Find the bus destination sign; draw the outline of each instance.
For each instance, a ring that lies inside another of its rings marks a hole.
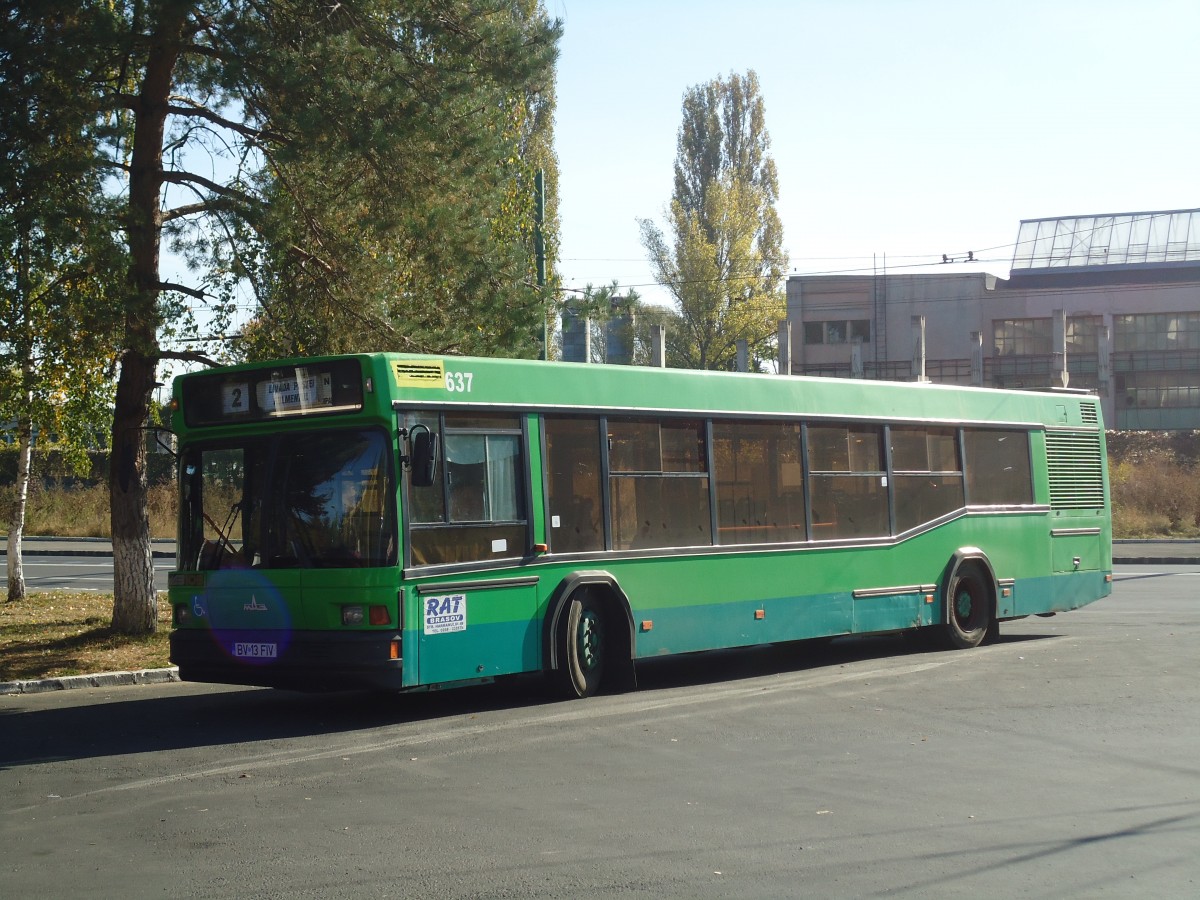
[[[278,367],[256,371],[240,371],[227,374],[205,373],[184,376],[181,400],[185,420],[190,427],[235,422],[250,422],[282,417],[357,412],[363,408],[363,378],[359,362],[355,359],[343,358],[300,366]]]
[[[327,371],[309,372],[308,368],[296,368],[294,377],[274,377],[256,383],[258,407],[268,415],[275,415],[331,407],[333,403],[332,374]]]

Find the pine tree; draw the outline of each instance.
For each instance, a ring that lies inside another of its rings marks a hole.
[[[540,331],[544,295],[521,278],[530,265],[512,236],[526,237],[521,139],[531,137],[526,114],[551,85],[559,29],[529,0],[346,0],[332,5],[288,0],[28,0],[14,4],[10,19],[63,22],[51,62],[104,128],[99,164],[125,206],[111,224],[126,236],[129,264],[121,289],[120,358],[112,426],[110,490],[114,560],[114,628],[135,634],[154,630],[157,612],[146,514],[145,427],[159,364],[165,358],[201,359],[195,352],[168,352],[159,341],[190,305],[204,305],[222,321],[242,279],[258,287],[264,305],[248,346],[284,346],[296,352],[333,349],[346,331],[354,340],[410,349],[511,348],[525,352]],[[164,281],[160,263],[164,238],[196,267],[192,284]],[[516,212],[501,206],[505,196],[515,198]]]

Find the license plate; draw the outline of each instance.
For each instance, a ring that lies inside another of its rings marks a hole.
[[[234,647],[234,656],[239,658],[260,659],[275,659],[277,655],[277,644],[272,642],[235,642]]]

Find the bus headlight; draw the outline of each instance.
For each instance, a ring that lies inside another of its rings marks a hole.
[[[343,626],[359,626],[363,624],[365,620],[364,606],[358,605],[351,605],[349,606],[343,606],[341,618]]]
[[[193,616],[190,607],[186,604],[178,604],[174,606],[174,625],[182,627],[192,624]]]

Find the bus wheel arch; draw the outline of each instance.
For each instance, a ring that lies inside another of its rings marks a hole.
[[[602,689],[620,691],[635,688],[634,652],[635,646],[633,619],[628,599],[613,576],[606,571],[573,573],[557,587],[548,605],[543,634],[544,668],[555,693],[570,698],[588,697]]]
[[[950,649],[969,649],[998,636],[998,625],[996,617],[996,579],[993,568],[985,553],[977,548],[962,548],[955,553],[947,567],[945,585],[943,619],[938,629],[942,645]]]

